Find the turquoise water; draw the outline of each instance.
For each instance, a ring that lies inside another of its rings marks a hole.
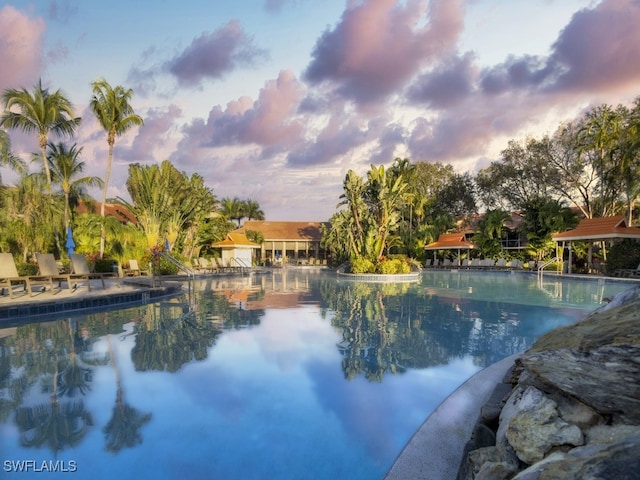
[[[282,271],[252,277],[199,280],[192,295],[119,311],[59,318],[0,331],[0,453],[4,478],[46,478],[47,470],[51,478],[130,479],[381,479],[420,424],[452,391],[481,368],[530,346],[537,337],[555,327],[576,321],[610,297],[631,285],[619,282],[576,281],[501,272],[425,272],[419,283],[377,285],[338,280],[334,273]]]

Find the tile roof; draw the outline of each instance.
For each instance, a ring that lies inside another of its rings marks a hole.
[[[465,234],[461,232],[457,233],[447,234],[440,235],[437,241],[429,244],[425,246],[425,250],[450,249],[468,249],[475,248],[475,245],[465,239]]]
[[[244,233],[249,230],[260,232],[266,241],[276,240],[280,241],[284,240],[297,241],[320,241],[322,236],[320,227],[323,223],[328,226],[328,223],[320,222],[284,221],[246,221],[236,232]]]
[[[213,247],[239,247],[260,248],[260,245],[249,240],[244,233],[242,233],[235,231],[227,234],[226,238],[223,240],[212,244]]]
[[[636,227],[627,227],[624,215],[609,217],[603,217],[587,219],[582,220],[575,229],[570,230],[553,235],[552,239],[557,242],[562,241],[595,240],[601,240],[617,238],[635,238],[640,239],[640,228]]]

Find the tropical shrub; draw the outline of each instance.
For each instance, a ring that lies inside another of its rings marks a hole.
[[[357,274],[368,273],[375,273],[375,266],[372,261],[364,257],[358,257],[351,261],[351,273]]]

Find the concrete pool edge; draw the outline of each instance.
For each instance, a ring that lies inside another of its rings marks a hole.
[[[487,402],[494,390],[521,354],[514,354],[481,370],[466,381],[442,402],[429,416],[412,437],[403,449],[385,476],[385,480],[427,479],[432,480],[452,480],[456,478],[465,450],[465,446],[470,439],[479,416],[481,407]]]

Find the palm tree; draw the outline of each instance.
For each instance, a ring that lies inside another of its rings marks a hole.
[[[122,135],[135,126],[143,125],[143,119],[135,113],[129,102],[133,94],[133,90],[121,86],[111,87],[104,78],[92,82],[93,94],[90,106],[102,128],[107,132],[108,156],[101,203],[101,215],[104,219],[106,198],[111,169],[113,154],[113,148],[117,137]],[[100,254],[101,258],[104,253],[106,230],[101,228]]]
[[[221,202],[221,206],[222,212],[225,217],[230,220],[235,220],[238,222],[238,226],[240,225],[240,221],[244,216],[244,210],[243,203],[240,199],[236,197],[232,198],[228,197],[224,197]]]
[[[20,173],[26,173],[27,167],[25,162],[11,151],[11,145],[9,136],[4,130],[0,130],[0,166],[6,166]],[[1,176],[0,178],[0,185],[1,183]]]
[[[73,116],[72,104],[60,89],[52,93],[47,89],[43,88],[41,78],[31,93],[26,90],[7,89],[3,94],[3,100],[5,112],[0,119],[0,126],[21,130],[26,133],[37,133],[41,156],[44,165],[48,189],[52,192],[52,182],[48,164],[46,160],[46,146],[48,142],[49,132],[61,136],[71,136],[82,119]]]
[[[248,220],[264,220],[265,216],[258,202],[251,199],[249,199],[244,202],[245,206],[244,207],[244,214]]]
[[[83,192],[83,186],[102,186],[102,181],[99,177],[91,176],[84,176],[77,178],[84,170],[85,162],[79,159],[83,149],[74,144],[70,148],[61,142],[57,144],[49,143],[48,146],[49,151],[47,159],[52,176],[52,182],[60,185],[64,195],[64,224],[67,229],[70,225],[70,197],[73,192],[80,196]]]

